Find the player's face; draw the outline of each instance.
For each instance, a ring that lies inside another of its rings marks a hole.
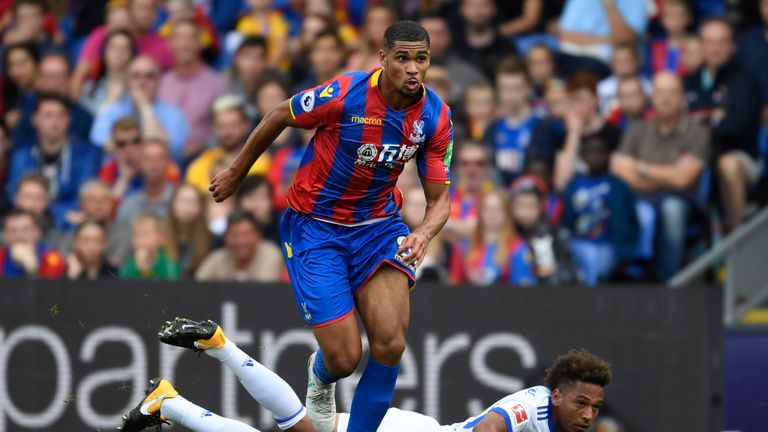
[[[407,98],[413,98],[421,92],[422,85],[428,68],[430,63],[430,55],[429,48],[426,41],[408,42],[410,41],[396,41],[389,50],[381,52],[381,62],[388,79],[395,85],[401,95]]]
[[[552,400],[554,420],[559,429],[568,432],[585,432],[594,422],[602,405],[604,397],[604,389],[598,385],[578,382],[571,385],[564,386],[563,389],[555,389],[552,394]]]

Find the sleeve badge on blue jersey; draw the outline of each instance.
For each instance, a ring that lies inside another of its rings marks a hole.
[[[300,100],[300,104],[302,108],[305,112],[309,112],[313,110],[315,103],[315,97],[314,92],[310,90],[306,92],[302,95]]]
[[[330,98],[334,97],[334,89],[333,84],[329,84],[320,92],[319,97],[322,98]]]

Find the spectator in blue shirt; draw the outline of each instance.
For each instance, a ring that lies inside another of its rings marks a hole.
[[[505,185],[510,184],[523,170],[526,155],[535,125],[539,122],[539,118],[535,116],[530,100],[531,88],[525,67],[517,60],[511,58],[502,62],[496,70],[496,84],[501,116],[489,129],[486,134],[485,140],[491,144],[494,152],[495,164]]]
[[[565,208],[564,225],[571,233],[570,246],[575,263],[581,270],[585,284],[592,286],[610,277],[617,263],[634,258],[637,245],[638,220],[635,211],[635,200],[633,192],[621,179],[609,173],[610,145],[599,137],[595,136],[588,139],[583,143],[584,160],[588,167],[588,173],[576,175],[567,187],[564,194]]]
[[[117,120],[126,116],[133,116],[141,125],[143,137],[168,141],[170,151],[176,161],[181,161],[184,148],[188,138],[189,128],[188,121],[180,109],[157,98],[161,73],[160,66],[151,58],[141,54],[133,60],[128,71],[128,83],[130,99],[118,101],[97,116],[90,134],[91,141],[98,146],[104,146],[108,141],[111,135],[113,125]]]
[[[67,229],[66,214],[77,208],[79,187],[86,181],[96,176],[100,167],[102,154],[100,149],[85,141],[77,139],[68,132],[71,119],[68,102],[64,97],[51,94],[42,94],[38,96],[32,120],[36,130],[37,140],[33,145],[17,147],[12,155],[7,191],[11,196],[16,190],[19,182],[26,173],[39,172],[49,181],[50,189],[51,209],[57,226]]]
[[[73,138],[80,140],[87,140],[93,123],[93,116],[83,105],[70,99],[68,92],[70,87],[71,69],[69,61],[66,55],[60,52],[52,52],[43,56],[40,62],[35,84],[35,90],[38,94],[43,93],[56,94],[68,100],[71,121],[69,127],[69,131]],[[33,94],[27,100],[21,111],[21,118],[13,132],[13,140],[16,145],[31,145],[36,139],[36,132],[31,120],[37,96]]]
[[[619,44],[635,44],[644,35],[648,19],[647,2],[640,0],[567,0],[559,22],[560,49],[563,54],[562,58],[564,71],[567,75],[577,70],[587,68],[591,72],[604,77],[608,75],[607,65],[610,61],[612,53],[612,46]]]

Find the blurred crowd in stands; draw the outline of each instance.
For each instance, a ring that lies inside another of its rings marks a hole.
[[[79,279],[130,278],[260,281],[286,281],[278,229],[287,191],[313,131],[287,129],[256,164],[234,197],[216,204],[206,190],[212,175],[228,166],[267,110],[300,91],[320,84],[342,72],[378,68],[384,30],[397,19],[416,19],[431,36],[431,65],[425,82],[452,106],[455,140],[453,152],[450,219],[418,270],[419,279],[447,283],[534,285],[582,283],[591,286],[611,280],[666,281],[687,262],[744,223],[766,202],[768,149],[768,0],[121,0],[0,0],[1,61],[0,134],[0,276]],[[426,203],[415,168],[407,166],[398,183],[404,197],[402,216],[411,228],[421,223]]]

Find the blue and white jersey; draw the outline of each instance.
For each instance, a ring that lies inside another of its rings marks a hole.
[[[497,402],[478,415],[463,422],[447,426],[440,426],[438,422],[432,418],[418,413],[390,408],[376,432],[470,432],[491,412],[497,413],[504,418],[507,428],[507,432],[555,432],[551,411],[550,397],[552,392],[546,387],[540,385],[522,390],[506,397]],[[337,432],[347,432],[349,414],[340,414],[337,428]]]
[[[472,431],[476,425],[480,424],[491,411],[500,415],[506,420],[507,432],[555,432],[552,418],[550,401],[551,391],[545,386],[536,386],[519,391],[500,400],[488,408],[482,413],[463,422],[448,426],[443,426],[439,431],[444,432],[463,432]]]

